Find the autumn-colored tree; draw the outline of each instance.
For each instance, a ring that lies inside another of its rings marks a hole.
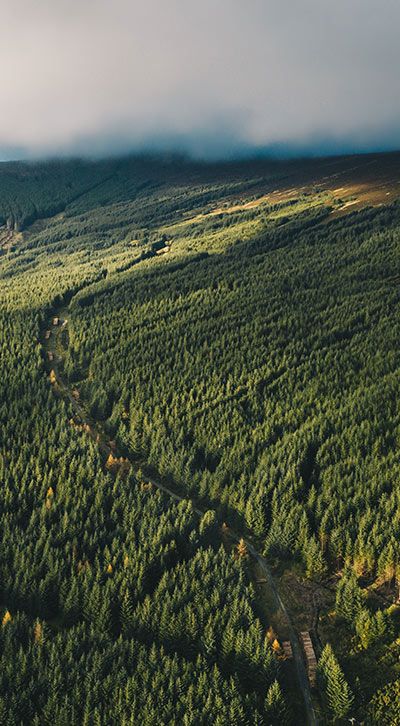
[[[281,644],[279,642],[277,638],[275,638],[272,643],[272,647],[273,649],[276,653],[280,653],[282,650]]]
[[[47,509],[50,509],[53,503],[54,497],[54,492],[52,487],[50,486],[46,492],[45,505]]]
[[[106,468],[110,470],[111,469],[118,463],[118,459],[117,458],[113,456],[112,452],[110,452],[106,462]]]
[[[238,543],[236,549],[237,553],[240,558],[246,558],[248,555],[248,549],[246,543],[243,538],[241,538]]]
[[[34,642],[39,645],[42,644],[44,636],[43,625],[39,620],[38,618],[35,622],[34,627]]]
[[[10,610],[6,610],[4,615],[2,619],[2,625],[3,627],[12,621],[12,617],[10,612],[8,611]]]

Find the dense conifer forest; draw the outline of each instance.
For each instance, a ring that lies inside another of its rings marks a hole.
[[[25,724],[304,724],[309,720],[295,668],[282,647],[287,638],[249,551],[228,532],[241,533],[267,558],[279,591],[287,574],[309,588],[313,618],[305,622],[302,603],[287,605],[294,631],[310,630],[318,662],[315,684],[310,685],[315,722],[322,723],[400,724],[400,497],[399,420],[400,204],[392,190],[400,180],[399,157],[369,159],[281,163],[260,161],[211,165],[173,158],[2,164],[0,168],[0,607],[0,724]],[[152,477],[183,498],[178,501],[148,482]]]

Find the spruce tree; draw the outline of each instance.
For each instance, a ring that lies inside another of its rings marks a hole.
[[[265,703],[266,722],[274,725],[275,726],[284,726],[289,723],[287,706],[280,685],[276,679],[270,686],[267,692]]]
[[[323,650],[317,666],[317,682],[321,692],[327,704],[331,714],[334,718],[341,719],[348,715],[354,700],[353,695],[346,681],[342,670],[330,645],[328,643]]]
[[[308,542],[305,548],[306,571],[307,577],[318,580],[322,579],[325,574],[327,569],[323,554],[319,545],[313,536]]]
[[[353,626],[356,618],[363,608],[364,602],[363,594],[358,584],[357,579],[353,571],[348,567],[344,572],[342,577],[337,586],[336,599],[336,611],[337,615]]]
[[[332,713],[337,719],[342,719],[348,715],[352,706],[354,699],[353,695],[346,681],[342,670],[336,660],[332,665],[328,678],[326,694],[327,692],[327,699]]]

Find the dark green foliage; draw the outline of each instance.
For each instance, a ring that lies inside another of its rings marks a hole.
[[[284,726],[291,721],[288,714],[288,710],[279,683],[275,680],[268,689],[265,706],[267,723],[279,726]]]
[[[373,698],[369,707],[366,722],[369,726],[376,726],[376,724],[384,726],[399,726],[400,722],[400,678],[379,690]]]
[[[132,439],[133,454],[138,452],[165,475],[170,475],[182,488],[213,502],[222,501],[259,534],[266,533],[267,552],[301,557],[310,576],[322,577],[330,564],[356,561],[367,572],[374,572],[383,551],[395,550],[398,558],[397,475],[396,444],[399,426],[395,404],[398,383],[396,350],[399,291],[392,277],[398,266],[400,214],[397,204],[386,210],[362,212],[350,220],[319,224],[305,231],[297,218],[275,231],[266,227],[250,241],[226,246],[202,261],[186,253],[191,237],[182,242],[181,256],[158,261],[78,293],[71,312],[71,342],[67,357],[67,367],[88,369],[84,395],[106,417],[116,424],[122,400],[131,420],[125,426]]]
[[[336,613],[350,624],[355,622],[363,609],[364,601],[363,594],[358,584],[356,574],[350,569],[346,569],[341,579],[338,584],[336,594]]]
[[[323,190],[245,207],[252,193],[256,198],[275,188],[291,167],[263,163],[213,166],[134,159],[117,162],[4,165],[0,170],[0,239],[8,242],[0,252],[0,568],[1,604],[11,615],[0,629],[0,722],[43,724],[210,724],[285,723],[290,717],[275,660],[254,609],[254,595],[246,566],[221,548],[220,522],[246,526],[262,541],[267,554],[296,558],[308,577],[321,580],[336,567],[344,568],[337,595],[337,613],[353,629],[362,648],[371,648],[392,637],[394,625],[385,612],[371,613],[353,572],[380,578],[391,597],[398,572],[400,531],[398,487],[399,472],[398,357],[400,208],[397,204],[331,220],[332,199]],[[108,472],[96,442],[76,425],[70,404],[51,391],[40,339],[54,311],[69,321],[57,344],[65,377],[78,388],[84,405],[130,458],[156,470],[176,487],[206,504],[209,510],[201,519],[189,503],[178,503],[142,486],[139,477]],[[325,653],[320,670],[325,701],[333,719],[351,713],[352,696],[334,656]],[[371,713],[381,713],[381,693],[371,702]]]
[[[0,262],[0,274],[4,272],[0,302],[0,352],[2,369],[0,411],[0,475],[3,494],[0,507],[1,599],[11,616],[0,629],[1,710],[8,723],[166,723],[172,720],[189,724],[207,723],[256,722],[263,718],[265,691],[277,675],[276,662],[252,607],[253,594],[243,568],[222,550],[214,512],[209,512],[200,520],[189,503],[175,504],[155,491],[143,490],[133,474],[114,478],[105,471],[97,445],[74,427],[70,408],[50,390],[38,341],[42,320],[77,288],[99,279],[99,267],[83,256],[66,255],[62,266],[52,258],[37,252],[37,264],[31,266],[22,252],[6,255]],[[109,415],[107,390],[98,391],[95,415]],[[228,655],[221,644],[230,641],[234,644]]]
[[[83,624],[56,634],[39,644],[34,640],[32,623],[24,616],[20,615],[0,631],[1,657],[0,689],[2,696],[0,711],[8,723],[24,723],[83,724],[87,718],[88,723],[143,723],[154,725],[173,721],[190,725],[213,723],[253,723],[262,718],[254,697],[241,694],[239,681],[233,676],[223,676],[216,665],[210,666],[208,660],[201,655],[190,661],[175,654],[168,654],[161,646],[143,644],[133,638],[128,639],[121,637],[114,640],[97,630],[93,625]]]
[[[354,698],[346,681],[342,670],[336,658],[330,645],[326,645],[322,653],[318,663],[317,676],[320,689],[327,704],[332,717],[335,722],[351,715],[351,709]]]
[[[0,223],[7,225],[8,229],[18,231],[40,218],[49,217],[63,210],[69,204],[91,189],[96,188],[114,173],[114,165],[109,163],[97,164],[74,161],[72,162],[46,162],[39,164],[34,164],[19,162],[2,163],[0,169]]]
[[[358,614],[355,621],[355,629],[358,637],[363,648],[367,649],[371,644],[376,643],[383,642],[389,637],[393,637],[393,627],[389,616],[386,612],[379,610],[375,613],[371,613],[366,609],[362,609]]]

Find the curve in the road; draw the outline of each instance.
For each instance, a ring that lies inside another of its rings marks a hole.
[[[283,614],[288,626],[298,684],[303,697],[308,726],[317,726],[317,720],[312,700],[311,692],[300,643],[292,623],[290,616],[277,588],[272,573],[264,556],[258,552],[250,541],[229,527],[229,534],[232,540],[236,542],[243,539],[251,556],[260,566],[267,580],[277,606]],[[122,456],[115,446],[111,447],[106,435],[97,422],[89,417],[84,407],[73,395],[68,384],[60,373],[55,355],[51,366],[56,374],[56,381],[54,385],[62,396],[67,399],[83,423],[87,423],[89,427],[89,434],[106,456],[111,453],[115,456]],[[177,501],[191,501],[194,511],[200,515],[204,514],[206,510],[201,508],[189,497],[181,495],[164,484],[154,476],[142,475],[143,480],[151,484]],[[127,457],[133,469],[137,471],[139,467],[138,463]],[[43,346],[48,351],[52,345],[49,341],[45,341],[42,336]],[[46,327],[52,329],[58,335],[60,328],[55,331],[50,319]],[[59,317],[58,312],[54,311],[52,317]]]

